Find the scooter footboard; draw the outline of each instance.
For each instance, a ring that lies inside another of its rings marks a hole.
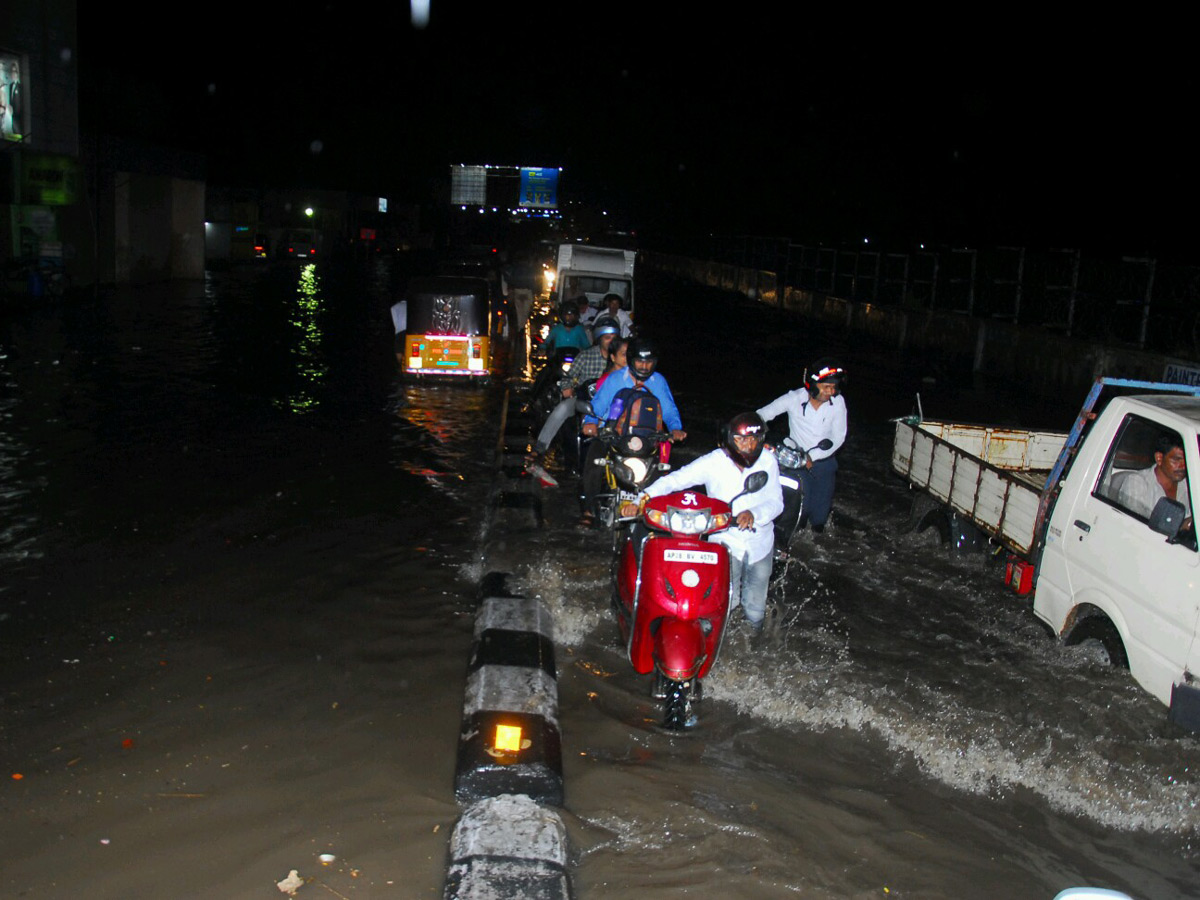
[[[667,678],[678,681],[685,680],[699,673],[707,658],[706,637],[699,621],[663,618],[654,634],[654,656],[660,669]]]

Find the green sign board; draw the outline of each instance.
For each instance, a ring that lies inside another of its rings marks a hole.
[[[78,161],[67,156],[39,155],[26,154],[21,162],[21,200],[26,204],[48,206],[66,206],[76,202],[79,195],[80,175]]]

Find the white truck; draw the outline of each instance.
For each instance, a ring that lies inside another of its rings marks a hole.
[[[557,299],[561,302],[586,296],[592,308],[600,309],[607,294],[618,294],[622,299],[622,308],[632,317],[634,313],[634,274],[636,258],[636,251],[599,247],[582,244],[563,243],[558,247],[556,279]]]
[[[1127,666],[1136,681],[1168,707],[1172,722],[1200,731],[1200,554],[1191,520],[1191,493],[1187,477],[1174,485],[1175,499],[1164,496],[1163,481],[1170,483],[1168,457],[1177,459],[1180,447],[1189,472],[1200,473],[1200,387],[1103,378],[1096,381],[1070,433],[1026,431],[978,425],[905,419],[897,420],[891,466],[921,494],[914,503],[914,524],[918,529],[935,524],[946,534],[955,518],[965,519],[1009,552],[1005,582],[1018,594],[1034,594],[1033,610],[1066,645],[1090,642],[1103,647],[1113,665]],[[1104,389],[1153,392],[1112,396],[1098,415],[1093,411]]]

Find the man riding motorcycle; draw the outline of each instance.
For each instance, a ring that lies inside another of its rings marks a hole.
[[[590,346],[590,342],[586,329],[579,321],[579,309],[572,301],[565,301],[560,308],[560,321],[551,328],[543,344],[547,357],[551,357],[556,350],[573,347],[583,350]]]
[[[598,432],[601,418],[607,421],[614,399],[625,388],[642,388],[653,394],[661,405],[663,423],[669,431],[671,440],[680,441],[686,438],[678,410],[666,379],[656,371],[658,356],[656,346],[646,338],[631,341],[627,354],[628,366],[609,375],[592,400],[593,414],[584,417],[583,434],[593,438]],[[597,511],[596,500],[604,485],[604,471],[595,463],[607,449],[599,442],[593,442],[589,448],[583,471],[584,508],[581,526],[592,527],[595,523]]]
[[[564,422],[576,411],[576,391],[587,382],[596,381],[604,372],[607,364],[609,347],[620,332],[620,326],[610,318],[602,317],[597,319],[592,329],[593,345],[576,356],[565,376],[558,383],[561,399],[545,422],[536,440],[533,451],[526,462],[538,464]]]
[[[826,358],[817,362],[807,369],[802,387],[784,394],[758,410],[758,414],[767,422],[784,413],[788,415],[789,437],[799,450],[807,451],[807,462],[798,472],[804,492],[789,495],[789,509],[784,512],[783,519],[789,520],[796,514],[792,504],[804,503],[798,527],[802,529],[810,523],[814,532],[822,532],[830,514],[838,466],[834,455],[845,441],[847,430],[847,410],[845,400],[839,395],[846,379],[846,369]],[[827,450],[818,446],[823,439],[830,439],[831,445]]]
[[[739,497],[733,510],[736,526],[713,535],[711,540],[725,544],[729,551],[731,596],[730,610],[741,603],[747,623],[755,634],[761,631],[766,609],[767,592],[773,564],[774,533],[770,523],[784,510],[777,462],[771,453],[763,453],[766,437],[766,424],[756,412],[746,412],[733,417],[722,429],[721,446],[680,469],[659,478],[643,492],[640,502],[697,485],[703,485],[706,495],[728,502],[742,493],[746,477],[761,470],[769,476],[766,485],[759,491]],[[622,507],[621,514],[627,517],[637,514],[638,506],[631,503]]]

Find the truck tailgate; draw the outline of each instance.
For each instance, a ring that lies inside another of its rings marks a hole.
[[[1035,542],[1035,523],[1045,480],[1066,440],[1066,433],[1037,432],[928,421],[915,425],[897,421],[891,467],[911,484],[968,517],[976,526],[1019,555],[1028,556]]]

